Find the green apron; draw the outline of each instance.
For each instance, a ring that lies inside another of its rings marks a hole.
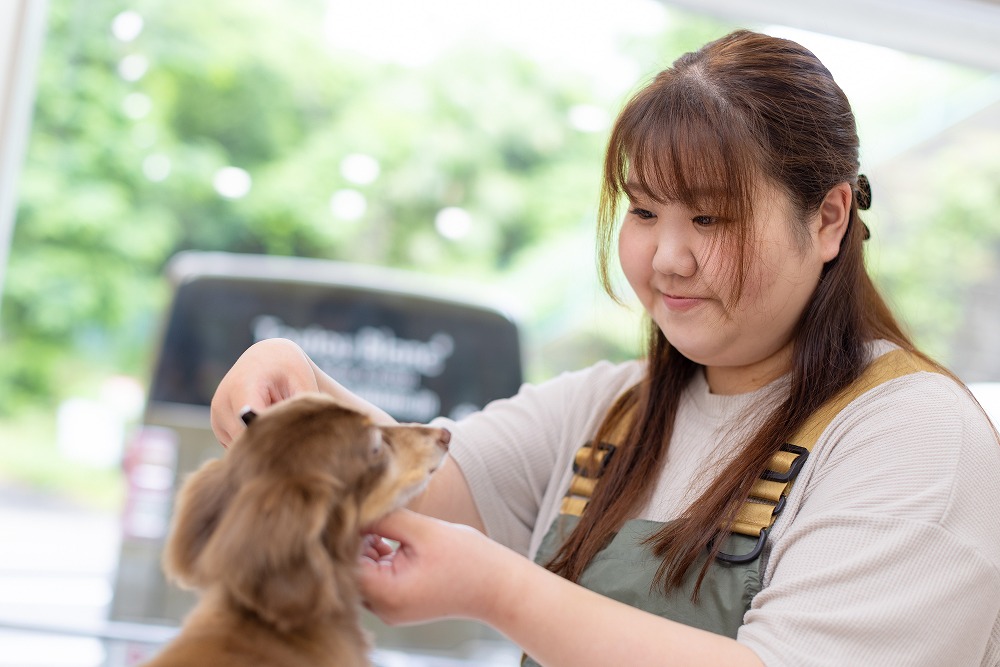
[[[792,483],[821,434],[841,410],[862,394],[890,380],[917,372],[941,372],[935,365],[901,348],[875,359],[857,380],[821,407],[774,457],[742,507],[721,550],[724,554],[749,555],[745,558],[713,560],[700,587],[698,603],[691,602],[692,592],[704,560],[695,563],[688,571],[682,585],[666,593],[651,586],[660,562],[644,542],[664,524],[646,520],[628,520],[604,549],[597,554],[584,571],[578,583],[597,593],[659,616],[718,634],[735,638],[753,598],[760,590],[760,553],[771,527],[783,508]],[[576,474],[562,510],[545,536],[535,560],[540,564],[548,563],[575,526],[597,480]],[[522,660],[523,667],[538,667],[538,663],[525,654]],[[587,459],[590,446],[588,442],[577,456],[579,460]],[[626,416],[619,432],[627,428],[630,417]],[[616,445],[601,444],[613,453]]]
[[[759,556],[750,562],[734,564],[717,560],[711,565],[701,587],[697,605],[690,598],[703,560],[690,568],[682,585],[665,594],[661,588],[653,589],[652,584],[660,561],[643,542],[664,524],[658,522],[638,519],[626,522],[607,546],[596,555],[585,570],[578,583],[588,589],[615,600],[677,622],[734,638],[753,597],[760,591]],[[535,560],[540,564],[546,564],[558,549],[562,541],[572,530],[579,518],[563,514],[556,519],[543,541]],[[722,547],[726,553],[744,554],[753,551],[756,539],[734,533]],[[521,666],[538,667],[538,663],[525,654]]]

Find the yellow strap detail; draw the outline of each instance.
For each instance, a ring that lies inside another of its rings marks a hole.
[[[769,501],[776,504],[786,488],[786,483],[761,479],[759,479],[754,482],[749,496]]]
[[[773,519],[772,515],[775,504],[771,503],[761,503],[748,500],[741,507],[730,529],[731,532],[755,537],[759,536],[762,528],[770,526]]]
[[[577,496],[568,496],[563,498],[560,510],[561,514],[576,516],[581,516],[589,499]]]
[[[575,469],[581,471],[573,474],[570,487],[561,505],[561,513],[577,516],[581,516],[593,493],[607,457],[611,454],[610,450],[598,448],[594,453],[592,443],[588,442],[576,451],[574,458]],[[634,419],[635,404],[633,403],[613,426],[606,442],[616,446],[623,442]],[[581,473],[588,470],[593,460],[597,467],[597,473],[590,476]],[[624,395],[617,400],[623,400]]]
[[[899,349],[885,354],[873,361],[857,380],[825,404],[811,416],[789,442],[810,452],[822,434],[838,414],[852,402],[865,393],[891,380],[921,371],[940,372],[937,367],[905,350]],[[773,511],[782,496],[787,496],[794,481],[784,482],[769,482],[765,480],[757,480],[751,490],[750,497],[741,507],[730,529],[732,532],[758,538],[763,528],[768,528],[774,523],[776,516]],[[779,450],[772,458],[769,469],[781,473],[787,472],[796,454]]]
[[[574,475],[568,493],[571,495],[591,497],[599,477],[587,478],[580,475]]]
[[[811,450],[827,427],[846,406],[865,393],[891,380],[920,371],[940,372],[936,366],[904,350],[894,350],[873,361],[857,380],[817,410],[790,440],[790,444]],[[783,496],[787,496],[794,480],[787,482],[759,479],[754,482],[747,500],[741,507],[729,531],[757,538],[763,528],[769,528],[776,518],[774,511]],[[567,496],[562,500],[561,513],[577,516],[582,515],[599,479],[574,473]],[[772,456],[768,469],[777,473],[786,473],[799,455],[793,452],[779,451]],[[608,441],[617,445],[624,440],[632,423],[634,410],[630,410],[615,426]],[[579,449],[574,457],[578,469],[585,470],[591,461],[591,445],[588,443]],[[603,462],[608,452],[600,449],[595,455],[598,466]]]
[[[596,453],[592,454],[591,449],[593,449],[589,443],[581,447],[577,452],[575,456],[575,464],[579,469],[584,470],[590,465],[591,456],[595,456],[595,463],[600,467],[607,455],[609,451],[599,449]]]
[[[790,469],[792,464],[799,456],[795,453],[783,451],[779,451],[773,455],[769,464],[769,469],[779,473],[786,473]]]
[[[871,363],[858,380],[825,404],[809,418],[790,443],[811,450],[825,429],[848,404],[868,391],[891,380],[918,372],[941,372],[938,368],[905,350],[897,349],[883,355]]]

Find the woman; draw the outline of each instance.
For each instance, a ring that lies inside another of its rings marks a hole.
[[[986,416],[958,381],[917,352],[896,323],[865,271],[862,246],[869,232],[858,216],[872,196],[859,169],[857,133],[850,105],[824,65],[797,43],[739,30],[677,60],[629,101],[614,124],[605,161],[599,233],[604,286],[615,236],[622,271],[650,317],[647,358],[619,365],[604,363],[523,390],[448,428],[452,431],[451,456],[410,510],[394,513],[373,530],[402,544],[394,554],[376,538],[363,567],[363,589],[370,607],[390,624],[453,617],[475,618],[502,631],[542,665],[1000,665],[1000,520],[1000,446]],[[389,416],[351,396],[287,341],[265,341],[248,350],[223,381],[213,403],[213,426],[224,445],[238,432],[240,407],[260,408],[299,391],[317,389],[346,397],[384,421]],[[764,509],[762,524],[746,519]],[[619,203],[629,202],[619,227]]]

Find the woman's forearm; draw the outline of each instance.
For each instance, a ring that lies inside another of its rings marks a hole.
[[[507,636],[545,667],[576,667],[617,665],[646,666],[764,667],[754,652],[732,639],[661,618],[602,596],[570,582],[509,551],[503,564],[489,571],[505,573],[495,603],[484,609],[484,621]]]
[[[310,358],[306,357],[312,369],[319,390],[334,397],[345,404],[367,415],[377,424],[397,424],[396,420],[385,411],[350,391],[318,367]]]

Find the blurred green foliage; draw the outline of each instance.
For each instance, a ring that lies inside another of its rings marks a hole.
[[[371,60],[334,48],[316,37],[327,3],[311,0],[284,3],[176,0],[51,0],[48,32],[38,82],[37,102],[0,317],[0,415],[28,404],[53,403],[68,392],[69,378],[113,372],[144,376],[168,294],[161,270],[175,251],[191,249],[297,255],[391,265],[481,283],[497,283],[522,301],[531,379],[597,359],[630,357],[639,345],[638,314],[611,305],[595,283],[592,231],[605,132],[577,130],[569,118],[582,104],[612,116],[623,98],[620,90],[612,99],[585,76],[552,71],[512,49],[470,42],[419,68]],[[925,280],[928,265],[949,276],[947,251],[980,257],[983,235],[995,240],[1000,233],[980,212],[1000,204],[998,189],[985,187],[982,196],[947,202],[913,223],[915,233],[881,259],[880,275],[924,343],[945,348],[948,300],[928,311],[925,289],[960,289],[961,280]],[[711,20],[672,13],[662,33],[623,41],[620,48],[646,75],[730,28]],[[435,228],[435,217],[445,207],[459,207],[469,215],[469,234],[451,239]],[[212,183],[228,166],[243,170],[252,180],[244,197],[223,197]],[[112,21],[126,9],[139,13],[145,26],[133,42],[112,35]],[[345,159],[359,154],[377,164],[377,176],[360,178],[344,171]],[[336,194],[365,209],[360,215],[331,205]],[[938,241],[943,233],[960,245],[948,250]]]
[[[977,375],[968,365],[975,362],[959,347],[960,329],[969,320],[976,321],[971,309],[987,309],[995,313],[1000,303],[981,303],[970,299],[970,288],[979,284],[992,284],[1000,290],[1000,272],[997,268],[1000,257],[1000,226],[996,212],[1000,210],[1000,160],[995,152],[977,157],[971,151],[962,151],[951,160],[945,159],[938,173],[944,186],[928,197],[926,193],[913,193],[914,197],[925,203],[926,209],[902,221],[906,229],[893,229],[887,233],[874,269],[881,285],[919,343],[933,356],[947,364],[963,361],[962,375]],[[972,339],[995,341],[1000,332],[969,332]],[[976,380],[1000,380],[987,369],[978,373]],[[994,137],[979,137],[987,145],[1000,146],[999,130]]]
[[[179,1],[126,3],[109,0],[53,0],[39,80],[34,127],[25,169],[2,310],[0,411],[58,396],[67,374],[89,366],[142,375],[167,295],[161,272],[170,255],[187,248],[321,257],[375,263],[487,281],[511,265],[525,248],[585,223],[594,198],[602,136],[572,129],[566,119],[572,105],[591,102],[591,92],[577,82],[561,82],[515,52],[471,47],[418,71],[394,64],[376,63],[328,48],[315,34],[325,2],[286,2],[278,12],[269,3]],[[450,241],[434,229],[435,214],[446,206],[462,207],[472,217],[469,235]],[[213,179],[227,166],[244,170],[253,180],[246,197],[226,199],[213,188]],[[340,166],[353,153],[375,158],[379,176],[369,183],[349,182]],[[338,219],[331,211],[331,196],[342,189],[363,196],[367,207],[359,219]],[[111,32],[112,19],[127,8],[139,12],[145,27],[135,41],[121,42]]]

